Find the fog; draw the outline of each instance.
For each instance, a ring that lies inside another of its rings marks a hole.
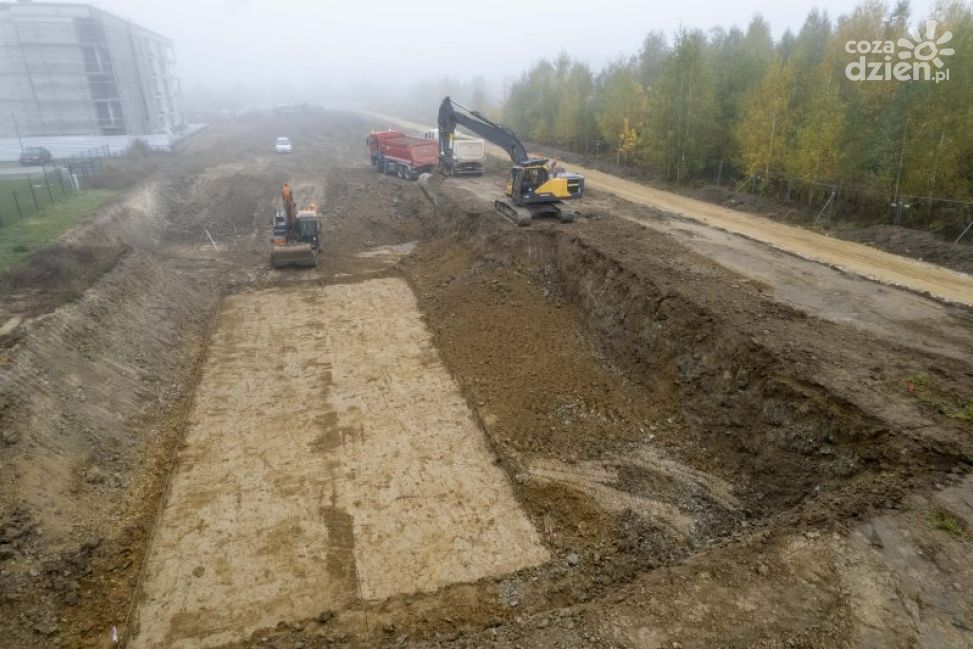
[[[775,38],[788,29],[798,30],[812,6],[827,12],[833,18],[854,9],[854,0],[820,0],[816,3],[749,0],[734,3],[715,0],[685,0],[656,4],[641,0],[566,0],[526,3],[521,0],[492,0],[474,3],[439,0],[416,2],[387,1],[215,0],[102,0],[97,5],[167,36],[174,40],[186,106],[229,107],[285,102],[371,99],[386,92],[391,96],[418,82],[448,77],[467,82],[480,75],[491,97],[502,97],[503,87],[542,56],[552,58],[562,51],[597,68],[617,57],[636,54],[646,33],[657,29],[669,34],[680,28],[744,27],[758,13],[770,22]],[[913,3],[913,16],[929,9],[925,3]]]

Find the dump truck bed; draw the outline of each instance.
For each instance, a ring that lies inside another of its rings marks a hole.
[[[406,136],[382,140],[379,145],[382,155],[386,158],[409,163],[412,167],[420,167],[438,164],[438,147],[436,143],[428,140]]]

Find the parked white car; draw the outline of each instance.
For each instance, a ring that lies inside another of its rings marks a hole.
[[[291,142],[288,137],[281,137],[277,138],[275,142],[275,151],[278,153],[290,153],[293,151]]]

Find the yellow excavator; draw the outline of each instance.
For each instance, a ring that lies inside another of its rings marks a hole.
[[[312,203],[299,211],[295,204],[292,187],[285,182],[282,193],[282,207],[275,211],[272,236],[271,264],[275,269],[289,266],[308,267],[317,267],[321,250],[320,231],[316,208]]]
[[[553,175],[547,166],[548,160],[543,158],[531,158],[518,138],[509,128],[495,123],[480,113],[456,102],[446,96],[440,106],[438,120],[441,156],[451,157],[456,127],[461,126],[505,150],[512,160],[511,175],[504,192],[511,200],[495,200],[495,208],[502,216],[519,225],[528,225],[532,219],[541,216],[553,216],[564,222],[573,221],[573,214],[561,209],[561,201],[583,198],[584,192],[584,177],[579,174],[563,172]]]

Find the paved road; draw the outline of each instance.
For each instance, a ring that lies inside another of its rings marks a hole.
[[[571,164],[570,168],[584,174],[588,188],[607,192],[634,203],[656,208],[686,218],[759,241],[778,249],[886,284],[902,287],[951,302],[973,306],[973,276],[924,262],[892,254],[861,244],[830,237],[805,229],[784,224],[765,218],[682,196],[595,170]],[[432,127],[383,114],[364,111],[367,115],[407,129],[423,131]],[[501,148],[487,146],[488,154],[505,159],[509,158]]]
[[[43,173],[43,167],[37,166],[29,166],[25,167],[19,166],[14,166],[6,167],[0,166],[0,177],[15,177],[27,175],[39,175]]]

